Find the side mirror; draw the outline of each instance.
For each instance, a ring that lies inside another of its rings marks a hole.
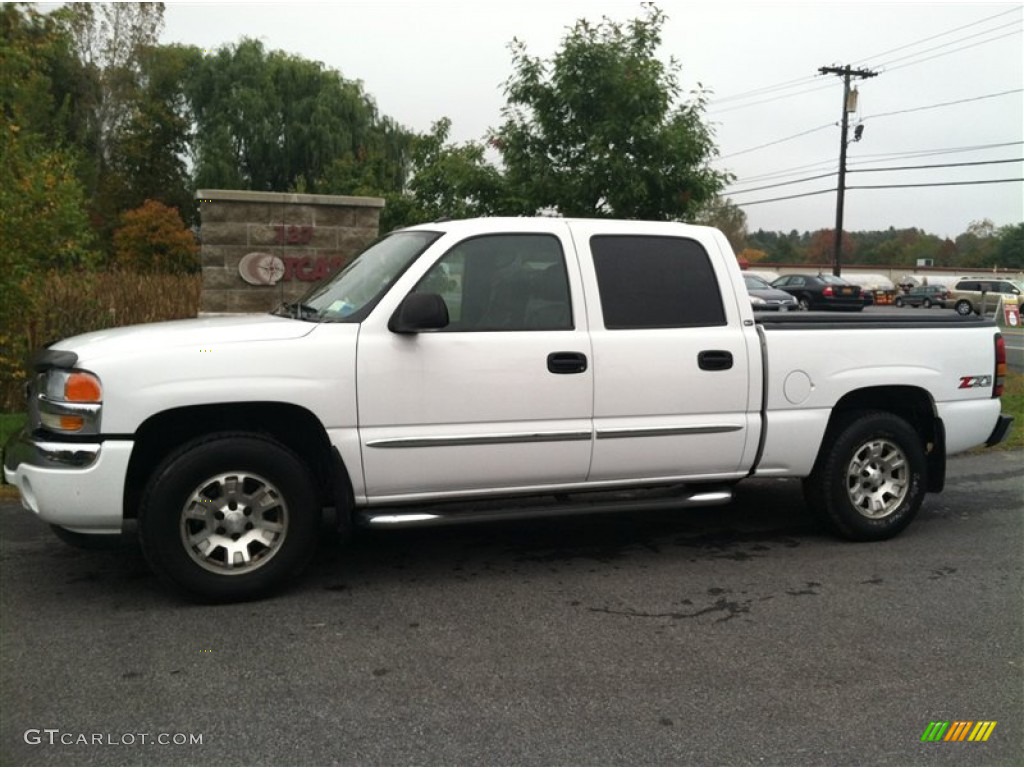
[[[438,293],[410,293],[402,302],[390,320],[388,327],[392,332],[402,334],[413,334],[428,331],[435,331],[446,327],[449,323],[449,316],[447,306],[443,298]]]

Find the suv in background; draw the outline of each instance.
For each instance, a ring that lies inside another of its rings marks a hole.
[[[982,296],[985,296],[984,311],[994,311],[1000,298],[1020,297],[1022,290],[1022,286],[1010,280],[995,278],[961,278],[953,286],[950,292],[950,301],[959,315],[966,316],[973,313],[982,314]]]

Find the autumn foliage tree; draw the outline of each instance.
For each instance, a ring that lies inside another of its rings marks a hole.
[[[199,269],[198,256],[199,248],[193,233],[185,227],[178,211],[157,201],[147,200],[141,207],[122,213],[119,226],[114,233],[114,262],[116,266],[137,272],[151,273],[156,272],[174,273],[195,272]]]

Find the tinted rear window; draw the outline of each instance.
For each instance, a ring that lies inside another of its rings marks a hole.
[[[591,237],[590,245],[594,260],[605,326],[609,329],[663,328],[725,325],[725,315],[718,284],[707,253],[699,243],[685,237],[602,235]]]

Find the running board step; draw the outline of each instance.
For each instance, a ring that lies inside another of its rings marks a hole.
[[[534,499],[516,499],[511,507],[506,499],[503,506],[491,499],[473,502],[444,503],[430,506],[365,508],[357,511],[357,524],[367,528],[408,528],[519,520],[621,512],[692,508],[727,504],[733,499],[732,488],[728,486],[702,486],[681,491],[675,488],[670,495],[648,492],[586,494],[580,499],[568,499],[564,496],[547,496]]]

